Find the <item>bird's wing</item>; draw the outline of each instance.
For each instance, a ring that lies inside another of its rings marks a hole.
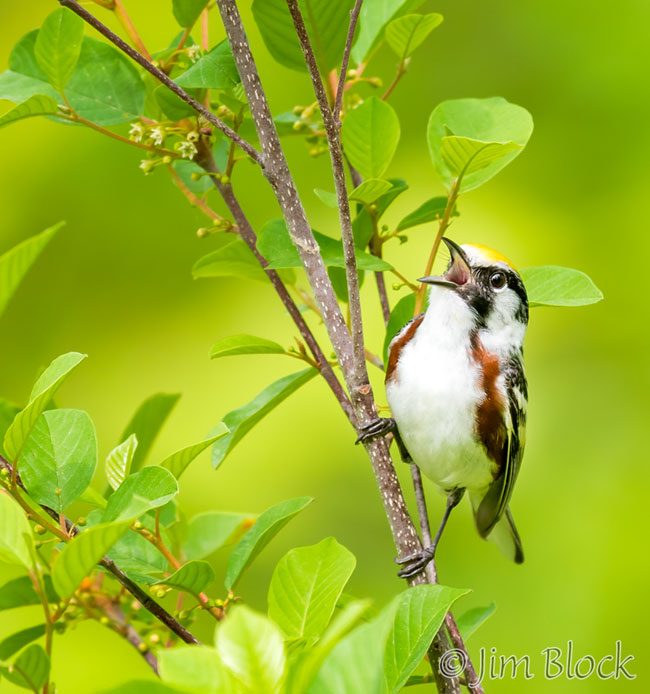
[[[490,533],[507,508],[521,464],[525,443],[525,436],[527,401],[527,384],[521,359],[518,354],[507,361],[505,369],[505,386],[507,401],[503,414],[504,437],[499,457],[499,474],[493,482],[476,510],[476,522],[480,534],[485,537]]]

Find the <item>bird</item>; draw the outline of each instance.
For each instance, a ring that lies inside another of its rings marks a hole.
[[[522,278],[507,257],[483,245],[460,245],[443,236],[451,255],[448,267],[442,276],[427,276],[418,280],[430,286],[427,309],[404,326],[390,342],[386,376],[386,394],[392,417],[376,419],[361,429],[357,442],[366,442],[392,431],[403,460],[416,466],[446,494],[445,513],[431,545],[409,556],[395,559],[402,567],[399,576],[407,578],[419,573],[432,559],[451,513],[467,491],[480,537],[491,540],[516,563],[524,562],[523,548],[509,506],[524,451],[528,393],[523,357],[523,345],[529,317],[528,299]]]

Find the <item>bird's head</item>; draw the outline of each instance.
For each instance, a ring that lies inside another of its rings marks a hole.
[[[496,330],[517,323],[526,325],[528,321],[528,303],[526,291],[521,277],[507,258],[494,250],[481,245],[459,245],[447,238],[442,237],[451,254],[449,266],[443,275],[423,277],[419,281],[439,288],[443,291],[452,291],[458,294],[476,314],[480,327],[488,327]]]

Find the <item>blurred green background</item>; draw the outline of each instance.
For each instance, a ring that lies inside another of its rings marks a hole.
[[[526,152],[494,180],[460,200],[461,216],[450,233],[456,240],[481,242],[498,248],[520,265],[559,264],[586,270],[605,293],[606,302],[582,309],[534,309],[527,341],[530,406],[526,456],[512,506],[525,545],[526,564],[514,567],[477,536],[466,504],[455,514],[437,556],[442,583],[474,589],[464,607],[496,602],[499,610],[469,643],[475,655],[482,646],[504,655],[530,655],[535,679],[491,682],[486,687],[493,692],[647,691],[648,546],[647,533],[648,319],[645,263],[650,251],[649,212],[650,97],[647,89],[649,4],[641,0],[628,0],[616,6],[572,0],[533,2],[442,0],[424,8],[445,14],[445,22],[415,55],[412,68],[391,99],[402,121],[402,141],[388,175],[405,177],[411,186],[390,211],[393,222],[441,189],[428,158],[423,131],[431,109],[444,98],[502,96],[531,110],[537,127]],[[0,347],[0,394],[19,403],[26,399],[36,372],[56,355],[73,349],[91,356],[57,396],[62,405],[87,408],[97,425],[102,455],[113,447],[137,404],[156,391],[184,394],[154,449],[158,457],[201,438],[227,411],[245,402],[275,378],[295,370],[296,363],[279,357],[239,357],[212,363],[207,356],[214,339],[244,331],[289,343],[294,332],[271,288],[243,281],[190,279],[191,263],[210,250],[210,240],[198,240],[194,231],[204,223],[161,171],[145,179],[138,170],[139,152],[85,130],[34,119],[0,131],[0,251],[64,218],[68,223],[30,273],[2,320]],[[287,497],[312,494],[317,502],[289,526],[252,567],[240,590],[251,605],[264,610],[266,589],[274,563],[288,548],[333,535],[359,557],[350,592],[384,602],[401,588],[392,561],[394,550],[368,462],[322,381],[313,381],[261,423],[215,473],[205,453],[183,478],[182,502],[189,514],[209,509],[259,511]],[[53,674],[62,694],[97,691],[135,676],[150,677],[145,665],[127,644],[96,624],[87,623],[56,641]],[[638,680],[544,680],[542,648],[564,647],[571,638],[578,656],[611,654],[619,638]],[[310,192],[314,186],[331,189],[326,158],[311,161],[301,143],[291,141],[287,148],[315,227],[335,234],[335,216]],[[251,28],[263,78],[276,111],[311,101],[306,77],[276,66]],[[12,45],[58,5],[52,0],[0,4],[0,66],[4,69]],[[162,48],[177,31],[167,2],[126,2],[150,49]],[[272,195],[252,167],[244,164],[234,181],[255,225],[277,215]],[[391,259],[411,278],[418,277],[430,246],[431,227],[415,228],[409,244],[392,249]],[[378,352],[384,335],[372,281],[363,288],[370,346]],[[37,619],[36,608],[4,612],[0,617],[0,639]],[[367,72],[392,78],[392,58],[386,50]],[[443,499],[431,489],[431,510],[434,523],[442,509]],[[380,377],[376,379],[378,401],[386,402]],[[410,487],[408,470],[400,466],[405,489]],[[0,564],[0,582],[13,574]],[[215,15],[213,38],[222,34]]]

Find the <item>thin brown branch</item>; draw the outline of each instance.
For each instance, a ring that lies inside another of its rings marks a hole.
[[[105,557],[100,560],[99,564],[113,575],[124,588],[136,598],[140,604],[163,624],[185,642],[191,644],[196,644],[200,643],[192,634],[169,613],[129,578],[124,573],[111,559]],[[46,527],[62,540],[67,541],[77,533],[73,524],[67,517],[65,521],[67,533],[61,532],[56,525],[44,523]],[[17,487],[26,492],[25,488],[14,466],[0,455],[0,469],[6,470],[12,478],[16,479]],[[41,504],[40,508],[58,524],[59,513],[48,507]]]
[[[84,8],[75,0],[58,0],[60,4],[74,12],[116,46],[173,92],[182,100],[193,108],[209,122],[219,129],[226,137],[235,142],[250,157],[261,166],[264,166],[264,157],[251,144],[241,138],[237,133],[202,104],[195,99],[168,77],[168,75],[113,32],[93,15]]]
[[[406,73],[406,65],[404,60],[400,60],[396,74],[393,80],[382,96],[382,100],[386,101],[390,97],[402,78]]]
[[[336,127],[340,130],[341,124],[341,114],[347,74],[352,46],[363,0],[356,0],[355,4],[351,12],[349,26],[344,50],[341,63],[341,68],[332,112],[336,123]]]

